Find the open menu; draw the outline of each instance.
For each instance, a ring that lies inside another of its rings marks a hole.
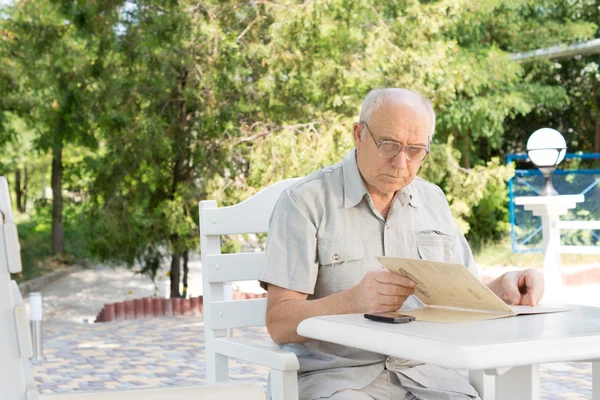
[[[527,314],[536,314],[569,311],[565,308],[542,305],[530,306],[509,306],[473,275],[463,265],[416,259],[408,259],[393,257],[377,257],[378,261],[391,272],[405,276],[415,282],[415,296],[423,303],[424,307],[400,311],[401,313],[413,316],[419,321],[450,323],[466,322],[501,318]]]

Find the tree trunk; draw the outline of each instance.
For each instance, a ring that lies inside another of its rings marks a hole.
[[[27,165],[23,165],[23,170],[25,177],[25,179],[23,179],[23,190],[22,188],[23,194],[22,192],[23,199],[22,197],[23,202],[22,207],[20,211],[24,214],[27,212],[27,191],[29,188],[29,172],[27,169]]]
[[[40,185],[41,189],[40,198],[44,200],[46,200],[47,183],[46,174],[47,170],[45,168],[41,168],[40,177],[41,175],[41,181]]]
[[[598,83],[595,79],[593,85],[593,90],[592,94],[593,98],[592,100],[593,102],[595,129],[593,148],[593,153],[600,153],[600,111],[598,101]]]
[[[596,117],[595,126],[594,146],[594,153],[600,153],[600,118]]]
[[[464,150],[462,159],[463,163],[463,167],[467,169],[470,169],[470,132],[467,132],[464,136]]]
[[[182,257],[178,254],[172,254],[172,260],[170,273],[171,293],[170,297],[175,298],[180,297],[179,287],[180,277],[180,259]]]
[[[23,195],[21,187],[21,171],[19,167],[15,172],[15,186],[16,202],[17,208],[21,213],[22,207],[21,208],[22,201],[22,195]]]
[[[53,150],[52,169],[52,176],[51,183],[53,195],[52,210],[52,254],[56,255],[65,253],[65,245],[63,221],[62,208],[63,208],[62,199],[63,201],[62,194],[62,144]]]
[[[24,181],[22,191],[22,209],[20,210],[22,213],[26,213],[27,209],[27,198],[29,179],[27,165],[24,165]]]
[[[185,298],[187,297],[188,282],[188,278],[189,266],[188,268],[189,254],[187,250],[183,252],[183,292],[182,297]]]

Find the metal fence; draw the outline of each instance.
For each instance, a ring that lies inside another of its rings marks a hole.
[[[538,196],[543,188],[544,179],[539,169],[516,169],[514,177],[508,182],[512,249],[514,253],[523,252],[542,251],[542,231],[541,218],[535,216],[529,211],[524,210],[523,206],[515,205],[514,198],[520,196]],[[553,185],[560,195],[583,194],[585,198],[584,202],[578,204],[576,208],[561,217],[561,221],[600,221],[600,169],[567,169],[555,171],[553,177]],[[600,246],[600,229],[570,229],[561,232],[561,245]],[[600,154],[575,154],[567,153],[563,162],[569,167],[585,159],[600,159]],[[507,164],[516,160],[527,160],[527,154],[510,154],[507,158]]]

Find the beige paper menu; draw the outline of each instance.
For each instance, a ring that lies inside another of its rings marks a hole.
[[[393,257],[377,257],[378,261],[391,272],[405,276],[416,282],[415,295],[425,306],[421,308],[399,311],[400,313],[410,315],[421,321],[448,323],[466,322],[500,318],[526,314],[533,314],[566,311],[568,309],[538,305],[534,307],[526,306],[510,306],[506,304],[462,265],[449,263],[415,259],[408,259]]]

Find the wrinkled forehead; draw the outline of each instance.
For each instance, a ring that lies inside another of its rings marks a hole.
[[[427,137],[430,134],[432,121],[430,113],[422,102],[417,102],[393,101],[393,99],[386,99],[372,114],[369,125],[385,127],[394,130],[403,130],[405,133],[418,134],[424,133]]]

